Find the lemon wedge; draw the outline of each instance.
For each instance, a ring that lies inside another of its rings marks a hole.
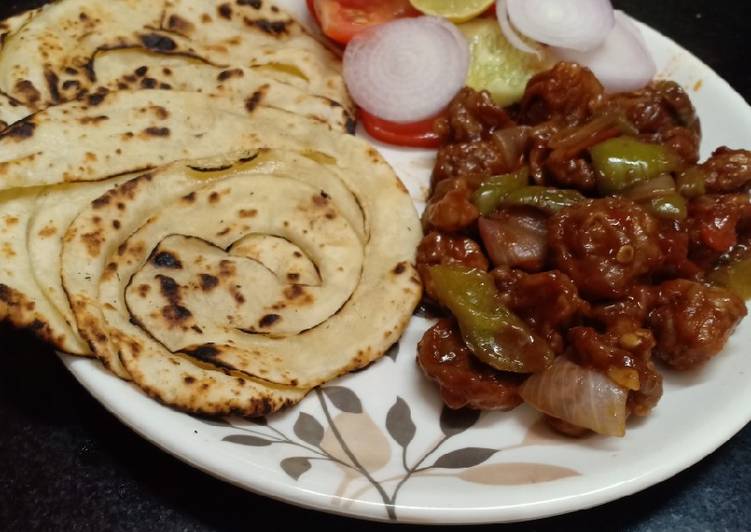
[[[442,17],[447,19],[455,23],[461,23],[472,19],[478,16],[492,6],[495,0],[410,0],[413,7],[425,14]]]

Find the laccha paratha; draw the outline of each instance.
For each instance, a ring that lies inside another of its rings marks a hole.
[[[7,25],[0,58],[0,119],[12,123],[0,136],[0,251],[9,258],[0,270],[0,316],[34,330],[62,350],[83,355],[95,354],[114,374],[134,380],[146,393],[178,409],[205,414],[264,415],[298,401],[315,386],[377,360],[402,333],[422,291],[414,266],[415,248],[421,237],[418,219],[406,189],[374,149],[343,131],[352,129],[351,108],[335,57],[286,14],[265,1],[119,0],[113,2],[63,0]]]
[[[117,175],[159,166],[180,159],[208,157],[226,151],[256,146],[284,146],[287,141],[301,147],[320,132],[324,139],[331,138],[332,129],[323,123],[303,119],[299,115],[270,108],[264,105],[266,93],[253,93],[243,97],[235,95],[214,95],[190,92],[148,90],[97,93],[84,99],[48,108],[13,125],[0,134],[0,189],[57,184],[62,182],[99,180],[110,175]]]
[[[208,64],[226,68],[266,66],[266,75],[288,81],[291,73],[308,94],[326,97],[353,111],[340,74],[340,67],[333,53],[307,33],[291,16],[268,1],[168,0],[65,0],[47,5],[6,37],[0,56],[0,92],[35,110],[78,98],[100,86],[95,60],[98,54],[107,50],[131,48],[164,56],[175,55],[194,57]]]
[[[399,338],[422,291],[412,263],[421,228],[407,192],[375,151],[355,137],[339,136],[339,160],[322,154],[270,150],[244,156],[245,162],[222,160],[176,165],[139,177],[91,204],[70,227],[63,250],[63,279],[82,332],[93,341],[97,352],[119,357],[124,369],[139,385],[161,400],[184,409],[196,408],[196,388],[177,385],[187,377],[185,360],[197,360],[281,389],[306,390],[348,371],[371,363]],[[286,240],[315,265],[321,281],[303,285],[299,271],[267,267],[258,261],[260,254],[242,250],[245,238],[259,234]],[[344,206],[340,210],[333,196],[320,188],[320,175],[330,174],[346,186],[335,192]],[[364,214],[347,219],[355,200]],[[213,393],[225,386],[202,380]],[[200,411],[223,412],[217,403]],[[118,231],[109,230],[117,220]]]
[[[0,91],[0,132],[10,124],[19,120],[31,114],[32,110],[8,95]],[[31,10],[19,14],[4,20],[0,21],[0,53],[1,55],[5,41],[9,36],[17,31],[33,17],[37,14],[39,10]]]
[[[1,316],[19,327],[31,328],[58,348],[72,354],[89,355],[92,338],[77,334],[59,277],[61,239],[72,220],[90,201],[123,182],[125,178],[108,178],[113,174],[120,175],[180,159],[213,154],[217,149],[236,150],[258,145],[305,146],[310,135],[332,132],[326,125],[262,106],[263,97],[255,99],[251,108],[246,100],[194,93],[171,92],[167,107],[159,105],[168,95],[157,90],[106,94],[86,102],[72,102],[46,110],[0,134],[0,143],[5,142],[10,151],[22,150],[0,159],[0,175],[20,161],[37,165],[26,173],[1,182],[5,189],[28,188],[6,192],[0,201],[0,218],[6,222],[0,229],[0,251],[5,256],[0,271],[0,286],[3,290]],[[119,368],[117,357],[104,356],[119,376],[127,377],[127,373]],[[39,131],[52,133],[50,138],[33,138]],[[64,164],[65,154],[76,159],[72,164]],[[45,126],[37,130],[35,120],[43,120]],[[37,141],[27,151],[24,141]],[[31,136],[17,135],[31,127]],[[53,186],[43,190],[34,184]],[[68,143],[78,140],[74,147]]]

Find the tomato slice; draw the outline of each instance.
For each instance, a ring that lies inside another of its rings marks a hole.
[[[388,144],[406,147],[425,148],[439,148],[441,144],[441,138],[434,130],[435,122],[440,116],[413,123],[398,123],[381,119],[359,108],[359,118],[366,131],[374,138]]]
[[[324,34],[338,43],[345,44],[358,33],[369,27],[387,22],[394,19],[417,15],[421,14],[411,6],[409,0],[383,0],[379,1],[367,0],[307,0],[308,7],[320,25]]]
[[[309,12],[318,25],[320,26],[320,21],[316,12],[315,7],[315,0],[306,0],[306,4]]]

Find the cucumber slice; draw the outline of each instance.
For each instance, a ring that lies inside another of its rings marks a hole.
[[[502,33],[496,19],[483,18],[457,25],[468,40],[471,53],[471,62],[467,81],[467,85],[476,90],[487,90],[498,105],[505,106],[518,102],[521,98],[527,83],[532,76],[552,66],[552,60],[542,47],[539,55],[522,52],[511,45]]]

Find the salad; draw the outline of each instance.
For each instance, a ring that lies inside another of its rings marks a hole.
[[[613,9],[607,0],[308,0],[308,7],[325,35],[344,48],[344,76],[349,90],[358,107],[360,121],[371,136],[389,144],[412,147],[437,148],[441,142],[440,132],[435,127],[438,120],[446,115],[449,103],[464,86],[489,93],[497,105],[506,106],[519,102],[529,79],[559,61],[575,62],[591,69],[610,92],[639,89],[655,76],[656,69],[637,27],[626,15]]]

